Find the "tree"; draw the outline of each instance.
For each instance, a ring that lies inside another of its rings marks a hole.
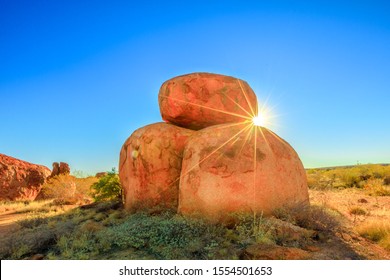
[[[93,190],[93,197],[96,202],[99,201],[103,201],[119,199],[122,200],[122,189],[120,184],[119,177],[114,167],[113,169],[104,176],[100,178],[98,182],[94,183],[91,187]]]

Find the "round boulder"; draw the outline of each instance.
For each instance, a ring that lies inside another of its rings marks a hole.
[[[230,124],[209,127],[199,131],[190,138],[184,151],[181,178],[179,190],[179,204],[178,211],[185,215],[197,215],[213,221],[222,221],[231,219],[233,213],[241,212],[263,214],[270,214],[277,209],[295,206],[299,204],[305,205],[309,203],[308,190],[305,170],[297,154],[289,144],[268,129],[250,124]]]
[[[248,84],[244,81],[237,78],[218,74],[204,73],[194,73],[176,77],[164,82],[160,89],[158,98],[159,102],[160,110],[163,120],[175,124],[179,126],[196,130],[214,125],[235,122],[242,122],[246,120],[251,120],[257,109],[257,99],[255,94]]]
[[[193,134],[193,131],[165,123],[156,123],[141,128],[137,130],[127,139],[122,148],[120,153],[119,170],[119,175],[125,198],[125,208],[129,210],[161,208],[166,209],[177,209],[178,199],[178,190],[179,184],[183,150],[189,136]]]

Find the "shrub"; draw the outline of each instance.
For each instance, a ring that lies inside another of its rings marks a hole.
[[[368,179],[363,185],[364,189],[365,189],[368,191],[369,195],[378,196],[386,196],[390,195],[390,187],[385,185],[382,179]]]
[[[368,213],[362,208],[358,207],[354,207],[350,209],[349,212],[352,215],[365,215]]]
[[[56,204],[83,204],[91,201],[90,186],[97,180],[93,177],[83,178],[77,178],[68,174],[61,174],[49,179],[42,187],[42,189],[37,199],[54,199]]]
[[[91,187],[94,192],[93,193],[93,197],[95,201],[96,202],[100,201],[104,201],[118,199],[122,199],[122,189],[119,181],[119,177],[115,170],[115,168],[113,168],[111,172],[108,172],[108,174],[100,178],[98,182],[94,183]]]
[[[364,188],[367,184],[371,184],[382,185],[390,184],[390,166],[375,164],[368,164],[366,165],[358,165],[350,167],[342,167],[323,169],[311,169],[307,170],[308,184],[310,188],[316,189],[339,188],[350,188],[354,187],[359,188]],[[372,195],[387,195],[385,190],[381,186],[378,192],[373,192]]]

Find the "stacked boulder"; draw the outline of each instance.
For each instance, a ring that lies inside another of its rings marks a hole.
[[[68,164],[64,162],[59,162],[61,163],[55,162],[54,161],[52,165],[53,167],[50,177],[49,175],[49,179],[50,178],[60,175],[69,175],[70,173],[70,168]]]
[[[125,207],[130,210],[143,209],[173,209],[184,215],[194,215],[203,217],[212,221],[222,221],[228,219],[232,213],[239,212],[271,214],[276,209],[293,206],[297,204],[308,204],[308,192],[305,171],[297,154],[288,143],[266,128],[255,126],[252,121],[257,111],[257,99],[255,93],[245,81],[232,77],[217,74],[203,73],[194,73],[173,78],[162,84],[158,97],[161,114],[165,123],[155,123],[136,130],[125,142],[120,152],[119,175],[125,198]]]

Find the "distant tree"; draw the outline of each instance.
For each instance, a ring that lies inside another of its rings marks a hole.
[[[117,173],[115,168],[111,168],[113,169],[104,176],[100,178],[98,182],[94,183],[91,187],[93,191],[93,197],[95,201],[105,201],[109,200],[122,199],[122,189],[120,184],[119,177]]]

